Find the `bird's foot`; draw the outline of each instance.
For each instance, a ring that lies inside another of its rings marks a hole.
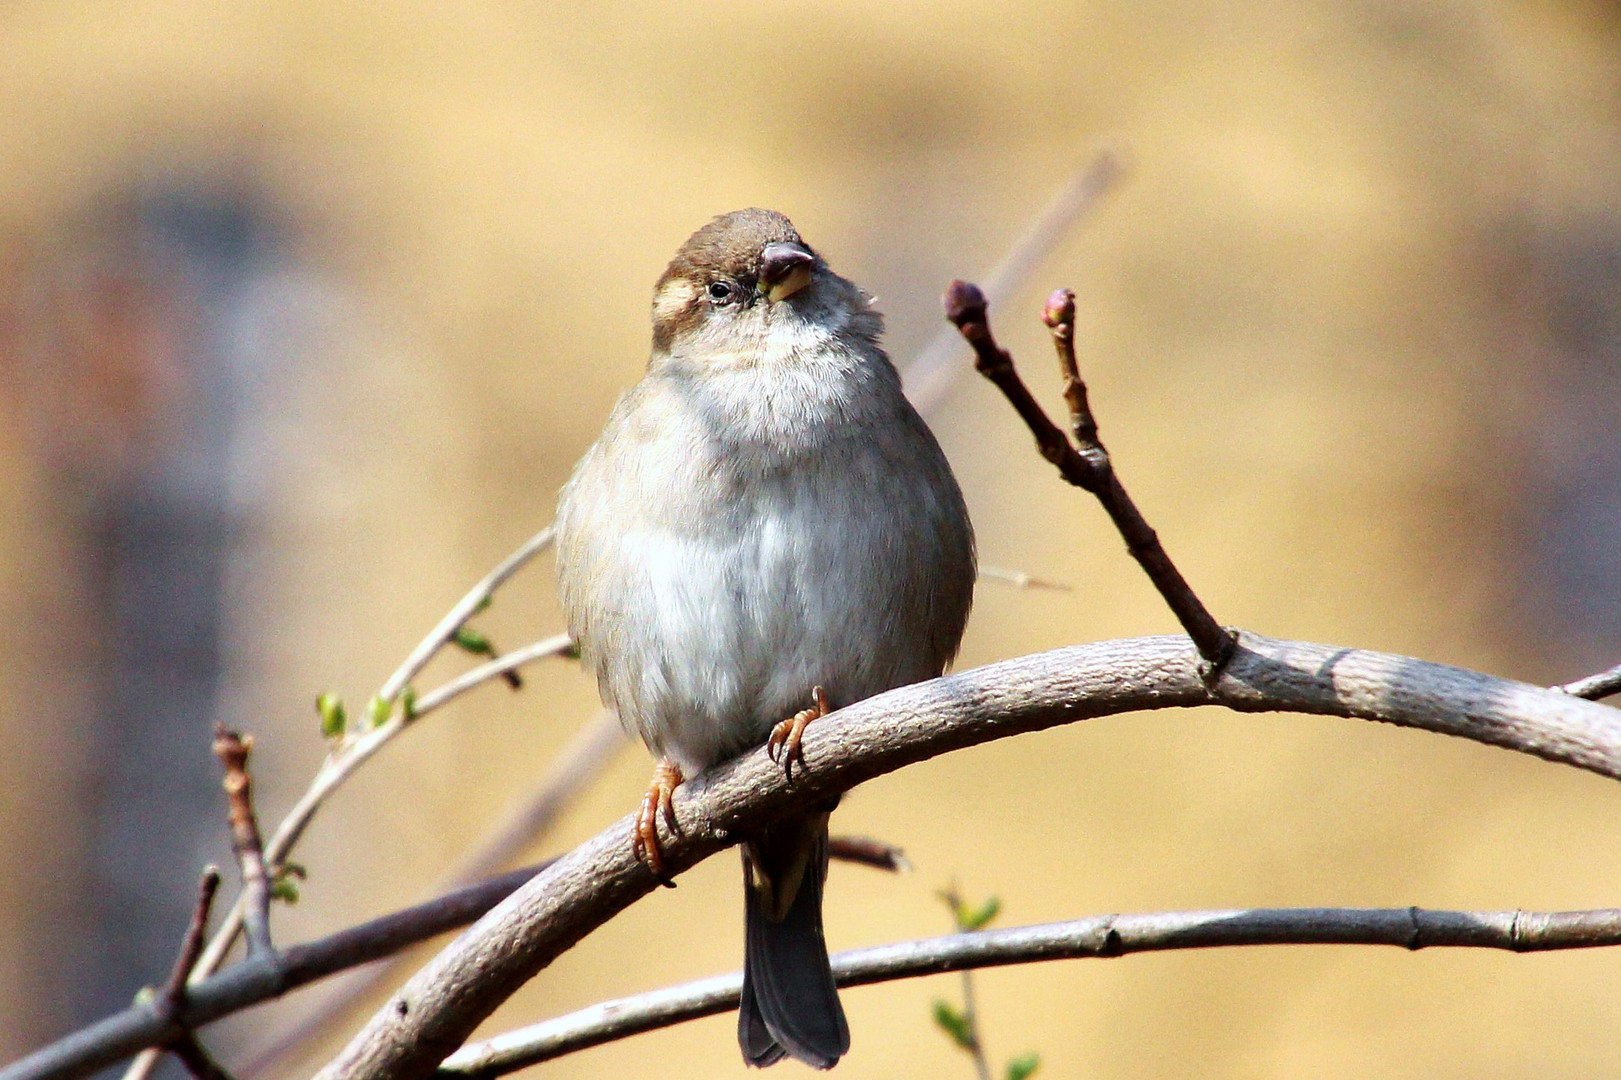
[[[668,758],[662,758],[656,766],[648,790],[641,803],[632,829],[633,855],[652,872],[665,887],[675,888],[674,882],[667,876],[657,830],[658,818],[661,814],[670,830],[674,833],[678,828],[673,809],[673,791],[685,780],[680,767]]]
[[[804,731],[811,721],[827,716],[830,709],[824,689],[819,685],[812,690],[814,705],[775,725],[767,744],[768,756],[775,762],[780,762],[784,768],[786,777],[791,783],[793,762],[797,759],[802,769],[806,766],[801,744]]]

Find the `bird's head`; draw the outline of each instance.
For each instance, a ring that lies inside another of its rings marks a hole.
[[[711,354],[717,358],[761,353],[770,339],[786,340],[808,328],[836,333],[850,326],[856,316],[870,314],[871,331],[865,324],[856,329],[865,336],[876,335],[877,315],[869,312],[870,297],[838,275],[801,238],[788,218],[776,211],[749,208],[719,216],[692,235],[677,252],[655,287],[652,309],[654,353]]]

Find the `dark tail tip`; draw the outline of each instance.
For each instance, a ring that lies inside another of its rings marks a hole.
[[[764,897],[746,882],[746,930],[744,980],[739,1010],[739,1041],[746,1063],[760,1067],[771,1065],[788,1055],[816,1069],[831,1069],[849,1049],[849,1031],[830,966],[822,926],[822,881],[826,867],[825,830],[794,898],[780,921],[770,918]]]

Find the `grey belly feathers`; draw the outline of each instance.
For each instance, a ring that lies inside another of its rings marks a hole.
[[[974,578],[973,538],[959,489],[932,435],[904,398],[892,366],[877,350],[846,349],[791,370],[757,365],[691,379],[676,365],[654,372],[626,394],[563,493],[557,518],[562,601],[585,664],[596,673],[604,701],[656,751],[691,773],[763,743],[774,724],[808,705],[811,687],[824,686],[835,709],[884,690],[939,675],[955,652],[969,608]]]

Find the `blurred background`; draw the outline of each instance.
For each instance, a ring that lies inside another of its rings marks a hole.
[[[209,732],[217,719],[255,733],[260,814],[279,821],[324,754],[311,702],[323,690],[359,706],[465,587],[551,517],[558,486],[646,359],[650,286],[679,242],[714,214],[750,204],[783,209],[836,267],[880,296],[897,360],[915,355],[937,329],[943,284],[987,272],[1100,145],[1116,147],[1132,171],[994,315],[1043,399],[1058,408],[1039,302],[1061,283],[1079,292],[1082,368],[1123,479],[1218,618],[1273,635],[1392,650],[1547,684],[1621,660],[1621,11],[1603,2],[810,3],[694,9],[654,4],[172,3],[10,3],[0,16],[0,908],[0,1051],[8,1058],[115,1008],[168,972],[203,862],[229,859]],[[1002,897],[1005,924],[1176,908],[1309,904],[1567,908],[1621,904],[1621,790],[1599,778],[1471,744],[1340,720],[1195,712],[1107,719],[962,752],[871,783],[847,798],[834,827],[904,845],[917,869],[905,878],[834,866],[827,934],[835,950],[947,931],[937,888]],[[983,1032],[994,1061],[1034,1049],[1047,1077],[1557,1077],[1610,1073],[1621,1034],[1621,953],[1513,956],[1321,947],[1214,951],[997,970],[979,977]],[[301,849],[303,902],[275,915],[285,944],[418,900],[518,802],[596,708],[595,687],[569,662],[552,661],[518,694],[491,686],[428,719],[368,766],[320,816]],[[981,584],[961,667],[1084,640],[1176,629],[1092,501],[1060,484],[1004,403],[971,373],[957,378],[930,417],[964,485],[986,562],[1070,584],[1068,593]],[[723,855],[634,907],[537,978],[486,1029],[498,1031],[603,999],[738,967],[741,929],[737,860]],[[969,1077],[969,1063],[930,1023],[930,1000],[958,991],[949,977],[849,991],[854,1046],[840,1077]],[[729,1015],[618,1043],[541,1067],[550,1076],[741,1076]],[[630,810],[650,769],[640,747],[626,749],[532,855],[559,851]],[[507,648],[560,630],[548,558],[507,589],[478,624]],[[320,988],[208,1030],[204,1040],[237,1066],[322,1002]],[[261,1076],[306,1076],[362,1021],[366,1009]],[[422,687],[467,665],[448,657]]]

